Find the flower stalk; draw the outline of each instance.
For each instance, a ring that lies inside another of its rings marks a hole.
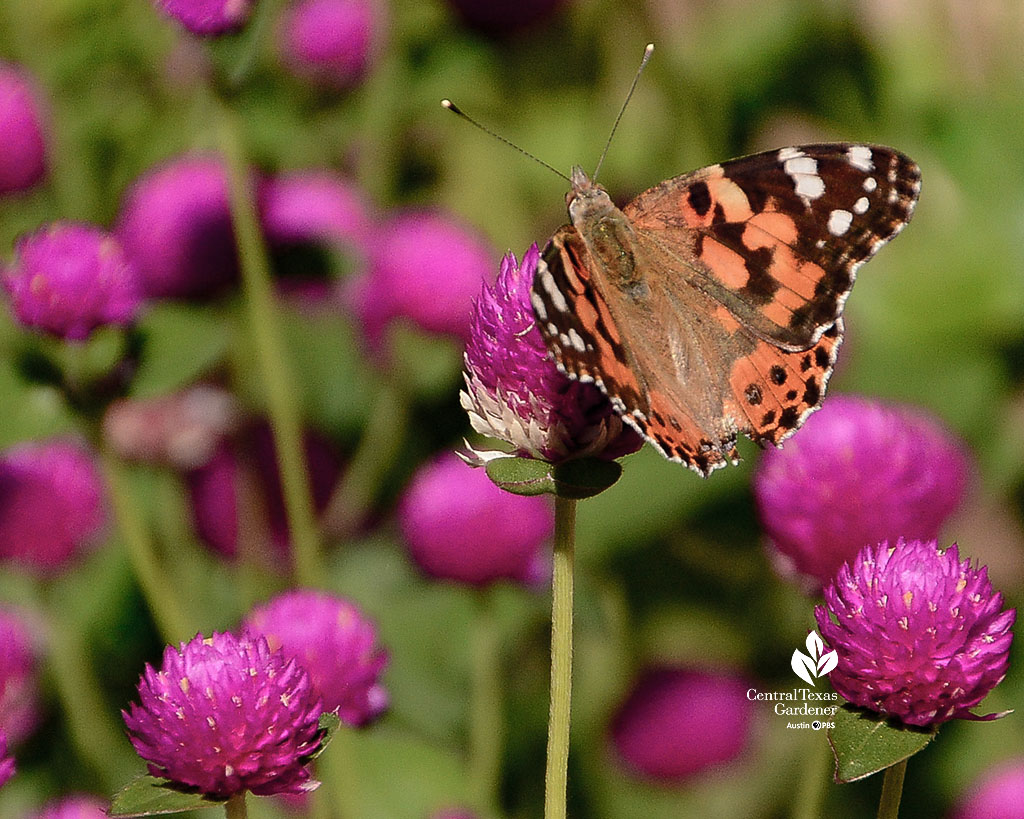
[[[905,759],[885,769],[877,819],[897,819],[900,805],[907,764],[907,760]]]
[[[573,593],[576,501],[556,496],[555,507],[555,531],[552,597],[551,678],[546,774],[544,819],[565,819],[567,812],[567,772],[569,749],[573,638]]]

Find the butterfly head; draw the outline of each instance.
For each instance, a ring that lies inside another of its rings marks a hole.
[[[611,204],[610,198],[604,187],[594,182],[580,166],[573,166],[570,179],[572,187],[566,195],[566,202],[570,218],[576,225],[596,210],[606,210]]]

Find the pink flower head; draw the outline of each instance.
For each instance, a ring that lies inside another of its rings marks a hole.
[[[149,773],[215,797],[228,797],[247,790],[260,795],[309,791],[317,786],[305,766],[321,742],[318,723],[322,705],[306,670],[279,651],[271,651],[263,635],[213,633],[209,639],[199,635],[177,648],[167,646],[159,672],[148,664],[138,686],[140,704],[133,702],[122,712],[133,747],[148,764]]]
[[[280,47],[284,61],[295,74],[316,84],[335,89],[345,89],[359,81],[367,69],[376,36],[381,26],[379,19],[379,6],[372,0],[300,0],[285,12],[280,33]]]
[[[400,502],[398,512],[402,533],[413,561],[429,576],[474,585],[486,585],[505,578],[530,583],[547,568],[545,547],[554,530],[553,513],[545,498],[513,495],[498,488],[483,471],[469,468],[454,455],[446,454],[420,469]]]
[[[935,539],[944,523],[960,503],[971,467],[966,448],[936,419],[913,407],[887,404],[851,396],[832,396],[780,450],[769,450],[763,455],[754,480],[754,492],[762,524],[770,540],[772,551],[785,572],[795,571],[817,585],[828,582],[844,562],[853,558],[862,547],[897,537]]]
[[[79,341],[86,339],[95,328],[106,325],[128,325],[135,321],[142,304],[137,272],[125,255],[118,240],[99,228],[88,224],[64,221],[52,223],[16,241],[14,262],[2,271],[3,284],[10,298],[15,315],[22,325],[39,329],[68,340]]]
[[[340,718],[350,726],[363,726],[378,717],[388,706],[388,694],[379,680],[388,659],[386,652],[378,646],[375,627],[351,602],[328,594],[309,590],[296,590],[281,595],[252,611],[245,619],[244,626],[252,631],[265,635],[271,648],[281,650],[307,670],[327,712],[337,711]]]
[[[336,283],[324,277],[318,268],[316,255],[310,265],[309,249],[325,251],[332,261],[339,256],[338,271],[329,269],[325,272],[340,272],[346,276],[363,274],[368,264],[373,222],[372,210],[362,193],[354,184],[337,175],[322,171],[304,171],[266,179],[259,187],[260,217],[266,237],[275,258],[275,272],[285,274],[279,282],[291,292],[298,289],[301,294],[323,297],[334,295]],[[292,262],[289,255],[294,255],[299,263]]]
[[[16,772],[16,764],[13,756],[9,755],[7,744],[7,739],[2,728],[0,728],[0,788],[13,777]]]
[[[0,153],[0,194],[26,190],[38,183],[46,173],[46,149],[39,107],[32,83],[20,69],[12,65],[0,62],[0,144],[4,145]]]
[[[961,798],[952,815],[953,819],[1024,819],[1024,758],[1014,758],[991,767],[975,782]]]
[[[65,439],[45,442],[29,442],[12,447],[0,456],[0,559],[7,560],[43,573],[55,573],[67,567],[72,560],[98,542],[100,532],[106,520],[103,483],[92,454],[80,444]]]
[[[19,743],[28,737],[39,722],[40,712],[37,673],[37,655],[32,634],[24,618],[11,608],[0,608],[0,729],[12,744]]]
[[[838,666],[829,674],[832,687],[850,703],[896,718],[909,725],[931,726],[953,719],[980,719],[969,712],[1006,676],[1015,610],[1003,610],[1003,596],[992,588],[985,567],[973,569],[969,559],[960,560],[956,543],[942,553],[934,541],[899,540],[892,546],[887,542],[863,548],[852,562],[846,563],[824,591],[825,603],[814,610],[822,637],[838,655]]]
[[[480,237],[448,216],[429,211],[408,210],[395,215],[379,229],[371,249],[372,267],[368,274],[353,281],[348,292],[349,302],[362,323],[366,338],[373,347],[379,346],[389,325],[396,319],[407,319],[425,332],[465,339],[469,334],[472,302],[482,283],[489,278],[491,251]]]
[[[289,544],[287,518],[272,434],[267,423],[261,423],[244,431],[233,439],[222,442],[209,462],[186,473],[186,483],[197,533],[206,544],[226,558],[233,559],[238,555],[239,535],[239,508],[243,510],[252,532],[265,524],[267,531],[260,530],[261,546],[272,546],[277,555],[287,554]],[[340,472],[340,459],[331,442],[311,432],[305,435],[305,455],[317,513],[325,509]],[[256,510],[239,505],[240,494],[246,503],[257,506]]]
[[[630,770],[644,778],[663,781],[681,781],[734,760],[748,747],[752,718],[752,705],[745,695],[750,683],[736,675],[658,666],[643,673],[614,717],[611,733],[614,748]]]
[[[184,156],[151,170],[137,180],[122,202],[116,230],[126,252],[138,270],[146,296],[153,298],[200,298],[214,295],[238,279],[238,264],[229,203],[226,173],[220,159],[201,156]]]
[[[571,380],[557,370],[538,328],[529,296],[540,255],[535,243],[525,254],[521,266],[511,252],[502,259],[499,276],[493,287],[485,285],[474,305],[464,360],[466,389],[460,397],[475,432],[511,443],[516,455],[557,462],[588,454],[610,460],[637,451],[644,441],[620,419],[603,393],[593,384]],[[475,463],[481,463],[496,453],[475,452]]]
[[[53,800],[47,803],[33,819],[106,819],[108,803],[94,796],[83,794],[76,794]]]
[[[192,34],[199,36],[214,36],[227,33],[242,28],[249,16],[256,0],[155,0],[156,5],[164,14],[174,19]]]

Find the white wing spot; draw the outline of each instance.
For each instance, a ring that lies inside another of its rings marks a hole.
[[[864,181],[862,186],[865,192],[870,193],[877,189],[877,180],[873,177],[867,177]]]
[[[533,308],[536,315],[540,321],[545,322],[548,320],[547,311],[542,297],[536,291],[531,291],[530,297]]]
[[[852,209],[855,214],[862,215],[869,209],[869,201],[867,197],[861,196],[854,204]]]
[[[548,322],[546,326],[547,331],[549,336],[553,337],[558,334],[558,329],[556,325],[552,322]]]
[[[824,239],[820,239],[816,241],[815,245],[816,249],[820,249],[824,247],[826,243]]]
[[[784,163],[789,160],[795,158],[805,156],[805,154],[797,148],[793,147],[786,147],[779,150],[777,155],[778,161]]]
[[[582,353],[586,351],[586,345],[582,338],[574,328],[570,328],[568,332],[568,340],[572,347],[578,352]]]
[[[873,156],[871,148],[865,145],[854,145],[849,148],[847,152],[847,157],[850,164],[855,167],[866,172],[874,171],[875,167],[872,160]]]
[[[560,313],[568,313],[568,305],[563,295],[558,289],[553,277],[546,266],[543,268],[537,268],[540,275],[540,283],[549,296],[553,307]]]
[[[835,236],[841,236],[847,232],[852,222],[853,214],[849,211],[842,209],[835,209],[830,214],[828,224],[828,229],[831,234]]]
[[[818,198],[825,192],[825,184],[817,172],[817,163],[815,159],[802,154],[786,160],[783,166],[785,171],[793,180],[797,195],[808,200]]]

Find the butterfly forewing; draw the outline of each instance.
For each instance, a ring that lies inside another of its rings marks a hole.
[[[821,403],[842,335],[841,312],[858,267],[899,231],[910,217],[920,188],[920,172],[912,161],[892,149],[870,145],[828,144],[787,148],[726,162],[666,181],[641,194],[618,213],[629,224],[621,255],[637,263],[628,277],[620,276],[613,254],[595,251],[586,238],[600,235],[590,214],[557,232],[546,250],[534,284],[533,301],[540,328],[557,363],[571,377],[594,381],[608,394],[618,412],[666,456],[705,474],[735,457],[735,436],[741,432],[759,442],[779,444]]]

